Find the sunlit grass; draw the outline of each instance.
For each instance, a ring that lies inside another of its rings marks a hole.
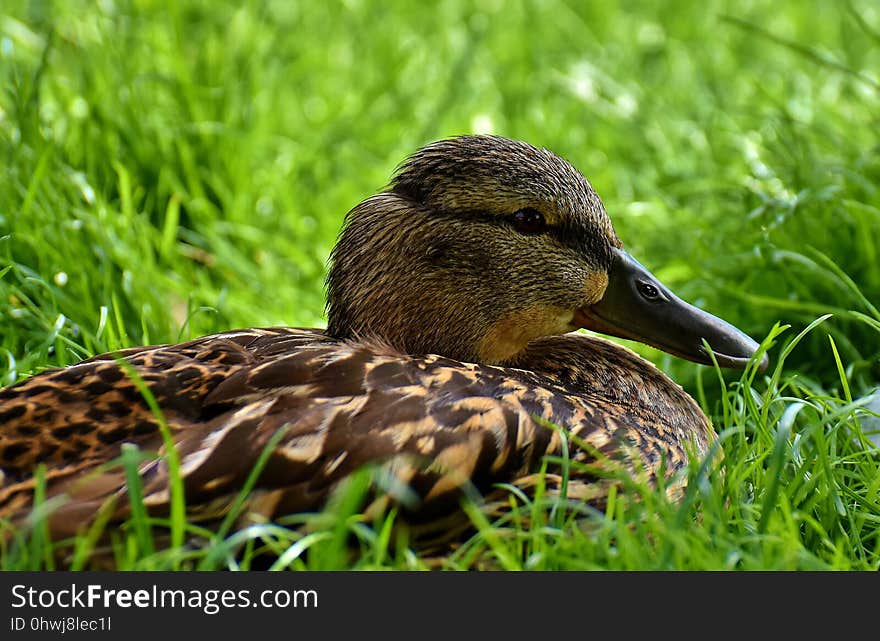
[[[880,115],[876,110],[880,63],[880,13],[874,3],[700,2],[614,7],[608,3],[446,2],[430,10],[407,3],[351,2],[339,7],[281,1],[259,3],[142,1],[41,3],[20,1],[0,6],[0,383],[9,384],[49,366],[64,366],[89,355],[138,344],[169,342],[240,326],[322,325],[324,265],[345,211],[386,183],[398,161],[427,141],[465,132],[490,131],[552,148],[582,169],[602,196],[621,238],[630,250],[678,293],[758,337],[772,336],[768,373],[722,374],[637,346],[687,388],[713,418],[722,454],[695,468],[684,502],[671,504],[663,493],[629,481],[602,510],[511,494],[513,508],[497,523],[471,510],[477,534],[442,560],[418,558],[393,513],[368,522],[357,509],[369,478],[359,476],[326,512],[235,530],[232,517],[217,534],[183,521],[179,506],[164,535],[201,534],[203,548],[168,548],[153,520],[134,509],[130,523],[117,530],[109,555],[124,568],[292,567],[300,569],[449,567],[719,569],[878,569],[879,455],[860,430],[869,396],[880,382]],[[31,531],[2,542],[2,568],[44,568],[54,563],[38,511]],[[102,542],[102,521],[67,547],[75,567],[85,567]],[[128,451],[119,463],[130,466],[137,452]]]

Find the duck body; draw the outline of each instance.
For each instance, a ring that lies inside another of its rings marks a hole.
[[[267,445],[281,431],[243,511],[263,519],[320,508],[338,485],[364,465],[376,465],[388,481],[383,489],[416,521],[456,509],[464,488],[487,492],[498,481],[526,487],[541,468],[567,451],[573,460],[599,466],[612,459],[650,480],[682,470],[692,457],[705,455],[715,435],[693,398],[651,364],[618,344],[572,331],[583,328],[643,341],[689,360],[743,368],[759,346],[732,326],[680,300],[624,250],[598,197],[582,174],[552,152],[494,136],[464,136],[426,146],[403,164],[387,190],[350,210],[333,254],[328,277],[328,330],[285,328],[245,329],[207,336],[179,344],[130,348],[38,374],[0,392],[0,517],[23,525],[33,504],[36,466],[44,465],[50,530],[55,538],[79,533],[111,502],[111,520],[123,520],[129,512],[125,471],[117,460],[126,442],[152,454],[138,464],[146,507],[154,514],[168,513],[170,496],[168,437],[173,441],[191,519],[217,519],[226,514]],[[566,485],[567,496],[600,503],[608,483],[589,465],[573,468]]]
[[[515,368],[465,363],[437,355],[409,356],[377,343],[337,340],[315,329],[271,328],[225,332],[180,344],[128,349],[39,375],[0,391],[0,455],[4,472],[0,514],[26,516],[34,491],[33,469],[38,462],[47,466],[48,495],[66,497],[49,519],[56,537],[71,536],[109,499],[118,499],[118,518],[128,516],[125,475],[120,467],[103,468],[120,454],[122,443],[134,443],[143,451],[165,453],[159,422],[119,357],[131,364],[159,405],[177,446],[186,496],[201,518],[215,518],[231,503],[271,437],[280,429],[286,429],[250,498],[249,509],[265,518],[318,509],[339,483],[363,465],[376,464],[391,470],[416,493],[415,512],[424,517],[443,513],[455,505],[464,481],[482,489],[533,474],[546,455],[562,455],[561,434],[540,421],[563,426],[575,438],[568,444],[572,460],[594,462],[598,453],[614,458],[623,450],[639,453],[627,463],[654,474],[662,464],[670,475],[686,465],[690,454],[705,455],[713,434],[704,415],[689,395],[654,366],[623,347],[598,338],[575,334],[538,339]],[[146,505],[157,514],[168,510],[168,462],[161,456],[141,465]],[[572,475],[569,494],[593,500],[602,498],[595,477]]]

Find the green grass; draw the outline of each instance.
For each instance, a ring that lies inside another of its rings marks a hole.
[[[678,293],[770,343],[771,369],[725,375],[637,346],[698,398],[720,434],[720,455],[695,468],[684,503],[672,504],[659,492],[628,482],[603,512],[539,497],[532,502],[510,495],[516,507],[499,523],[485,523],[441,566],[547,569],[877,569],[880,565],[880,458],[859,427],[869,414],[861,407],[880,381],[880,112],[880,11],[873,2],[677,2],[673,3],[445,2],[430,11],[413,4],[361,0],[333,7],[297,2],[137,1],[11,2],[0,9],[0,384],[122,346],[177,340],[240,326],[322,324],[324,265],[345,211],[383,186],[398,162],[425,142],[464,132],[490,131],[552,148],[582,169],[602,196],[620,236],[634,254]],[[414,554],[394,526],[394,513],[367,523],[357,509],[369,477],[356,478],[325,512],[220,535],[201,532],[212,544],[199,551],[159,546],[142,515],[118,531],[112,553],[123,568],[246,567],[269,555],[280,568],[416,568],[437,565]],[[0,549],[2,569],[49,567],[54,562],[41,527]],[[84,567],[101,523],[74,543],[74,566]],[[176,516],[169,525],[175,537],[199,530]]]

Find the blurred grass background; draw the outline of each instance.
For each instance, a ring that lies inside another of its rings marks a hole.
[[[681,296],[725,318],[760,340],[779,321],[800,330],[824,312],[835,316],[805,338],[786,360],[786,372],[814,390],[837,397],[867,395],[880,380],[880,267],[880,5],[869,0],[700,2],[448,1],[433,5],[355,0],[340,3],[125,0],[5,1],[0,8],[0,378],[5,385],[41,369],[125,345],[171,341],[241,326],[322,325],[324,265],[345,211],[381,188],[404,157],[426,142],[465,132],[492,132],[551,148],[583,171],[603,198],[620,236],[633,254]],[[702,368],[639,347],[693,392]],[[834,338],[845,372],[841,379],[827,336]]]

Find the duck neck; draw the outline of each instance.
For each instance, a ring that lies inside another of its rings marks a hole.
[[[448,221],[425,210],[406,197],[393,193],[384,193],[364,201],[348,214],[345,226],[332,253],[327,280],[328,335],[343,340],[371,340],[408,354],[438,354],[466,362],[485,362],[480,349],[481,339],[487,332],[493,310],[485,303],[487,283],[479,275],[487,270],[476,263],[484,257],[464,254],[452,240]]]

